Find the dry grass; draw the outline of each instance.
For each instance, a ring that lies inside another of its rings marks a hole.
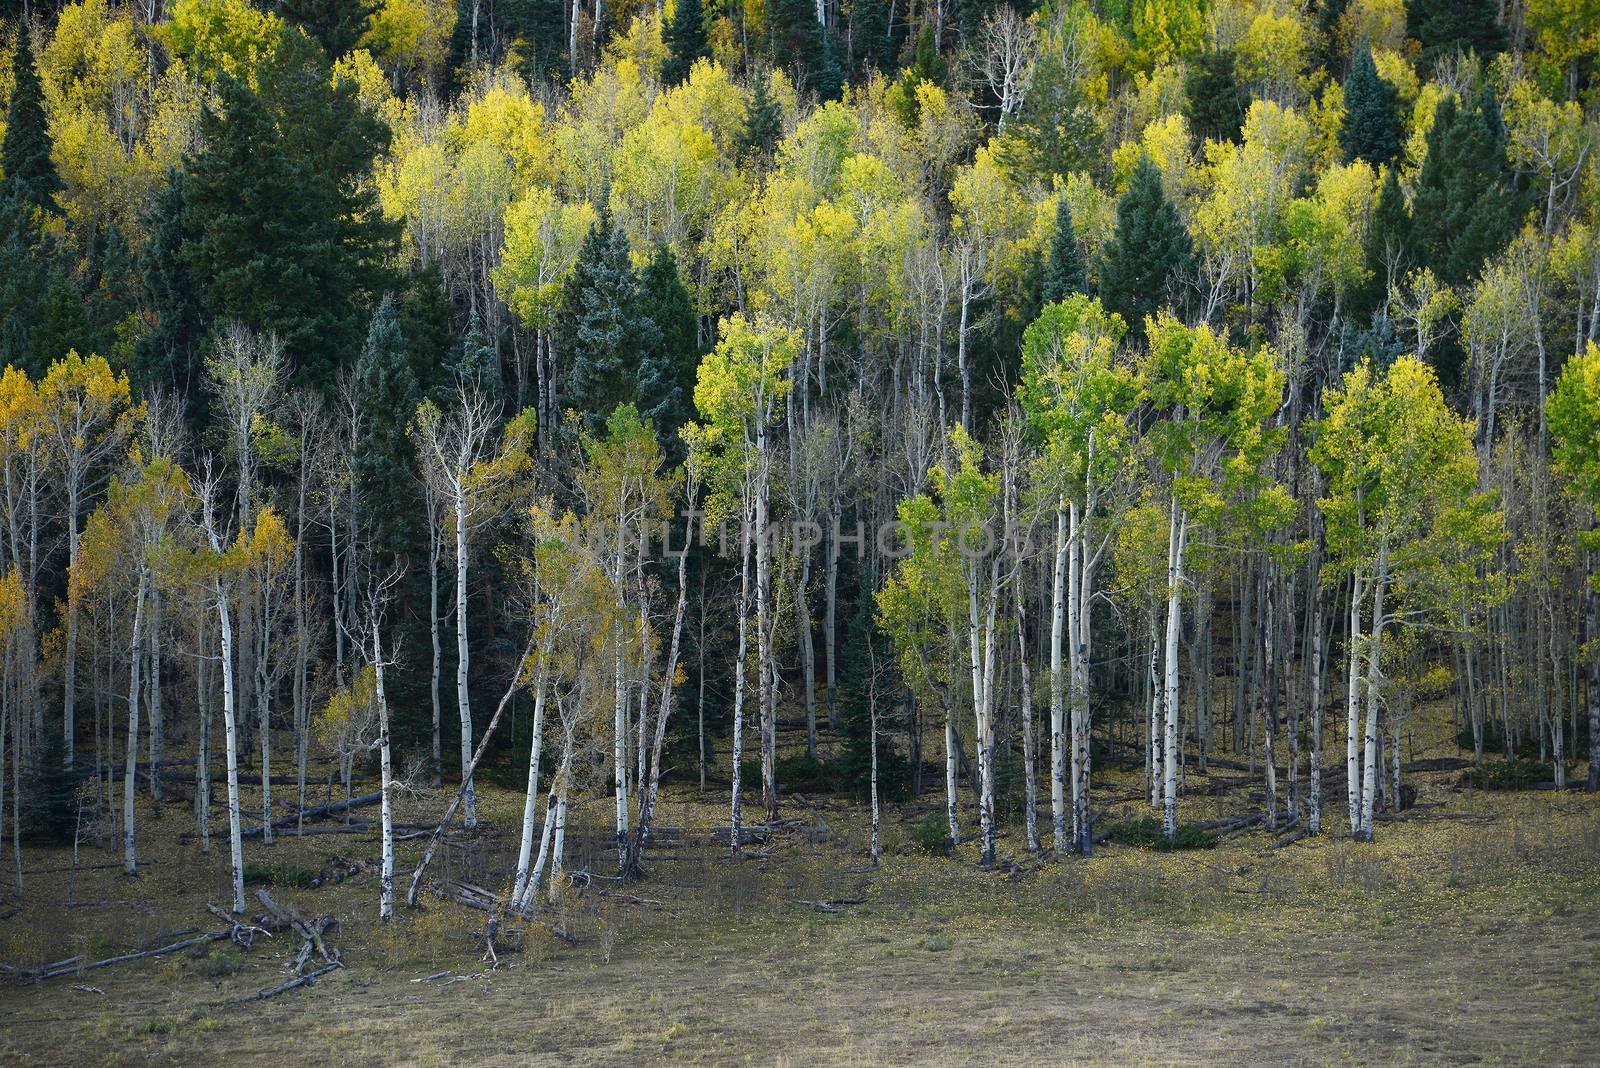
[[[1096,858],[1036,865],[1021,852],[1021,828],[1006,828],[1006,871],[978,871],[970,845],[943,859],[903,849],[866,871],[866,813],[842,800],[790,805],[784,814],[805,820],[762,861],[728,861],[703,835],[725,817],[725,798],[670,797],[660,822],[685,828],[677,859],[658,859],[650,881],[624,891],[663,905],[622,902],[601,881],[545,918],[576,936],[574,947],[531,927],[526,949],[484,975],[471,936],[483,915],[436,901],[386,927],[376,924],[376,877],[281,894],[312,912],[338,914],[347,967],[310,989],[244,1008],[229,999],[281,982],[294,948],[281,939],[246,953],[218,946],[33,986],[0,988],[0,1061],[42,1065],[118,1063],[551,1064],[712,1063],[870,1065],[943,1063],[1234,1064],[1593,1062],[1592,1024],[1600,1012],[1600,801],[1578,795],[1496,795],[1456,791],[1445,774],[1425,779],[1413,820],[1383,826],[1374,846],[1328,837],[1273,851],[1259,831],[1207,852],[1168,854],[1106,847]],[[227,897],[226,850],[200,855],[180,805],[140,820],[145,874],[131,881],[114,870],[80,871],[69,908],[65,873],[31,875],[19,913],[0,923],[0,960],[22,965],[159,944],[184,928],[215,926],[203,906]],[[494,886],[508,868],[521,796],[486,789],[479,806],[491,828],[441,866]],[[332,853],[376,857],[372,835],[335,835],[247,844],[247,859],[321,867]],[[574,851],[606,872],[604,800],[580,810]],[[891,838],[910,844],[921,807],[890,811]],[[413,800],[399,818],[422,821],[443,805],[439,794]],[[1185,816],[1202,819],[1242,802],[1196,797]],[[822,913],[796,899],[865,898],[841,914]],[[67,863],[67,852],[34,850],[25,859],[34,870]],[[470,981],[411,982],[445,969]],[[402,869],[416,858],[415,841],[401,848]],[[1480,812],[1484,823],[1438,817]],[[1132,788],[1112,775],[1106,794]],[[85,862],[116,859],[96,848]]]

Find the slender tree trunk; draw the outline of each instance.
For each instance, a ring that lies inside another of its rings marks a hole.
[[[1381,645],[1385,620],[1384,612],[1387,581],[1387,544],[1381,542],[1374,581],[1372,623],[1367,675],[1367,716],[1365,728],[1361,808],[1360,837],[1368,842],[1373,839],[1373,818],[1375,797],[1378,787],[1378,738],[1382,685],[1381,662]]]
[[[1183,561],[1188,521],[1175,497],[1170,505],[1167,610],[1164,662],[1162,759],[1163,834],[1169,840],[1176,836],[1178,774],[1177,770],[1179,669],[1178,653],[1181,630],[1181,586],[1183,579]]]
[[[159,589],[152,587],[150,594],[150,619],[148,627],[147,653],[149,660],[148,680],[149,730],[149,745],[151,772],[151,796],[158,802],[162,800],[162,779],[161,766],[164,755],[164,729],[161,684],[162,659],[161,608],[162,603]]]
[[[375,690],[379,716],[379,738],[381,789],[381,828],[382,844],[380,886],[380,920],[386,922],[393,919],[394,883],[393,783],[391,757],[389,713],[386,699],[384,662],[377,612],[372,621],[373,661],[375,676]],[[264,767],[263,782],[267,782],[267,775]]]
[[[512,898],[512,902],[522,902],[527,887],[539,788],[539,769],[542,745],[542,730],[546,701],[546,688],[542,668],[535,682],[535,697],[529,762],[521,839]]]
[[[1361,658],[1363,581],[1358,570],[1352,578],[1347,646],[1346,740],[1347,812],[1351,833],[1358,836],[1361,829],[1360,800],[1360,774],[1358,752],[1360,729],[1359,713]]]
[[[748,653],[749,590],[752,546],[746,536],[741,553],[741,579],[733,709],[733,723],[730,813],[730,835],[731,851],[734,856],[739,854],[742,810],[742,757],[746,661]]]
[[[141,644],[144,637],[142,630],[148,586],[148,573],[140,566],[129,650],[130,654],[128,702],[129,715],[123,790],[124,873],[130,875],[137,874],[135,834],[135,793],[140,721],[140,669],[143,658]]]
[[[468,681],[469,675],[468,598],[468,540],[466,491],[463,486],[456,494],[456,567],[457,685],[461,738],[461,763],[463,783],[463,821],[467,828],[475,827],[477,822],[474,786],[471,777],[470,765],[473,748],[473,732]]]
[[[1065,639],[1066,593],[1066,574],[1069,554],[1068,515],[1064,501],[1058,501],[1053,571],[1050,646],[1050,705],[1052,818],[1054,848],[1059,855],[1068,852],[1066,790],[1067,768],[1067,744],[1065,736],[1065,678],[1063,670],[1063,651]]]
[[[241,916],[245,910],[239,785],[238,776],[238,734],[235,703],[236,685],[234,670],[234,632],[226,593],[218,579],[215,590],[218,606],[223,682],[223,703],[227,769],[230,848],[233,888],[233,913]]]
[[[440,594],[439,566],[441,546],[438,513],[430,505],[429,534],[430,542],[429,565],[429,586],[430,590],[429,623],[432,659],[431,663],[430,692],[432,716],[431,754],[432,760],[432,780],[435,787],[440,786],[442,779],[442,740],[441,733],[442,713],[441,690],[442,659],[441,624],[439,608]]]

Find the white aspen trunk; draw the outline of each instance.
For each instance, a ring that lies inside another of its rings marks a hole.
[[[546,700],[546,690],[542,670],[535,682],[535,697],[530,754],[520,847],[512,896],[512,902],[522,902],[527,887],[537,805],[542,741],[542,729]]]
[[[742,547],[741,582],[733,711],[732,768],[730,810],[730,839],[732,855],[738,856],[740,844],[742,805],[742,765],[745,682],[745,666],[748,650],[749,593],[751,546],[747,536]]]
[[[241,916],[245,912],[240,805],[238,774],[238,737],[235,702],[236,686],[234,672],[234,634],[226,593],[218,579],[215,588],[218,604],[223,682],[223,701],[226,753],[230,847],[234,903],[232,912]]]
[[[957,803],[957,763],[955,733],[956,729],[952,717],[947,709],[945,725],[945,766],[947,818],[952,846],[960,843],[960,836]]]
[[[1076,608],[1073,614],[1076,628],[1072,660],[1070,694],[1074,784],[1072,793],[1074,807],[1073,824],[1077,838],[1077,851],[1084,856],[1091,855],[1093,846],[1093,832],[1089,801],[1091,774],[1091,738],[1092,718],[1090,704],[1089,679],[1092,635],[1091,622],[1092,589],[1095,564],[1084,545],[1081,550],[1081,578],[1076,584]]]
[[[564,873],[564,842],[568,809],[568,798],[570,771],[568,766],[559,779],[556,812],[553,822],[554,824],[548,901],[553,905],[558,902],[561,890],[561,880]]]
[[[148,582],[148,572],[140,566],[130,644],[130,656],[128,701],[129,715],[123,790],[123,816],[124,872],[129,875],[137,875],[135,832],[135,797],[140,718],[140,669],[143,657],[141,648],[143,618]]]
[[[828,720],[831,728],[837,731],[840,726],[837,696],[838,681],[837,658],[837,593],[840,538],[831,535],[828,540],[824,620],[825,684]]]
[[[1360,778],[1358,762],[1360,674],[1360,648],[1362,620],[1361,602],[1364,596],[1361,574],[1358,570],[1353,576],[1349,613],[1349,631],[1347,654],[1346,733],[1347,812],[1351,833],[1358,836],[1361,828],[1360,807]]]
[[[1313,837],[1321,834],[1322,775],[1322,692],[1324,659],[1326,646],[1323,636],[1323,592],[1318,585],[1310,591],[1313,599],[1313,610],[1310,639],[1311,655],[1309,698],[1311,709],[1311,735],[1309,745],[1309,779],[1308,833]]]
[[[1068,518],[1063,502],[1058,501],[1052,589],[1052,612],[1050,646],[1050,698],[1052,818],[1054,850],[1064,854],[1068,849],[1066,798],[1065,681],[1063,673],[1063,655],[1066,602],[1066,573],[1068,550]]]
[[[387,922],[393,919],[394,853],[392,775],[389,717],[386,698],[384,666],[378,618],[374,612],[372,631],[376,700],[378,705],[381,788],[381,822],[382,852],[380,882],[380,921]]]
[[[622,862],[629,827],[628,750],[628,719],[622,629],[620,621],[613,627],[613,677],[614,689],[613,712],[613,746],[615,829],[619,866]],[[617,518],[615,556],[613,564],[613,579],[620,598],[622,596],[625,531],[624,504],[619,504]]]
[[[560,775],[559,771],[548,792],[545,807],[545,817],[540,835],[539,850],[531,871],[519,896],[514,896],[513,901],[517,911],[525,915],[532,910],[537,900],[537,893],[548,859],[553,834],[554,818]],[[567,766],[564,758],[562,767]]]
[[[152,587],[150,597],[150,622],[147,628],[149,667],[148,673],[149,739],[151,774],[151,795],[157,801],[162,800],[161,765],[164,754],[164,730],[161,688],[161,672],[162,668],[161,601],[159,589]]]
[[[1264,587],[1264,607],[1262,624],[1263,644],[1263,660],[1266,677],[1264,681],[1270,695],[1265,704],[1263,717],[1264,785],[1267,831],[1276,831],[1278,824],[1277,787],[1275,761],[1275,733],[1277,714],[1277,662],[1276,597],[1275,575],[1269,564],[1262,579]]]
[[[774,669],[769,628],[771,578],[767,531],[769,466],[766,419],[763,413],[757,420],[757,478],[755,500],[755,534],[757,629],[758,691],[762,728],[762,760],[763,800],[767,821],[774,821],[779,813],[775,763],[776,757],[776,712],[773,679]]]
[[[1171,502],[1169,525],[1168,601],[1165,643],[1165,673],[1163,691],[1164,720],[1162,737],[1163,833],[1169,840],[1177,834],[1177,755],[1178,733],[1179,667],[1178,655],[1181,626],[1181,593],[1187,518],[1174,496]]]
[[[1374,579],[1372,628],[1369,646],[1367,678],[1367,717],[1365,726],[1359,838],[1368,841],[1373,839],[1374,802],[1378,784],[1378,721],[1381,703],[1381,644],[1385,622],[1384,608],[1387,580],[1387,545],[1384,541],[1380,546],[1376,573]]]
[[[1078,504],[1074,499],[1068,506],[1068,541],[1066,627],[1068,648],[1067,661],[1070,687],[1075,683],[1077,674],[1081,571],[1083,558],[1081,520]],[[1066,724],[1070,781],[1069,791],[1072,839],[1075,844],[1081,843],[1083,830],[1079,823],[1081,808],[1079,801],[1080,785],[1080,756],[1077,745],[1078,713],[1075,702],[1076,694],[1070,693]]]
[[[429,584],[430,590],[429,619],[432,659],[431,663],[430,692],[432,716],[432,778],[434,786],[440,786],[442,778],[442,743],[441,732],[442,716],[441,693],[442,658],[441,625],[439,607],[439,586],[440,532],[437,512],[430,503],[429,535],[430,541],[429,568]]]
[[[456,521],[456,573],[457,647],[458,652],[457,683],[461,738],[461,765],[463,781],[463,823],[468,828],[474,828],[477,822],[475,796],[470,767],[473,744],[472,716],[468,683],[469,661],[468,616],[468,540],[466,487],[462,485],[457,489],[455,501]]]

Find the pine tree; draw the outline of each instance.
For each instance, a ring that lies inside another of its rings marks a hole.
[[[329,58],[337,59],[356,48],[378,6],[362,0],[281,0],[277,6],[287,20],[302,29],[319,43]]]
[[[661,78],[664,86],[674,86],[687,79],[695,60],[711,56],[704,24],[701,0],[676,0],[674,16],[664,36],[668,54],[662,65]]]
[[[37,72],[26,19],[20,21],[13,61],[13,86],[9,102],[4,138],[0,142],[0,201],[16,201],[47,212],[60,213],[56,196],[64,189],[51,157],[52,143],[45,110],[42,85]]]
[[[1040,297],[1044,303],[1059,302],[1072,293],[1088,293],[1088,282],[1081,251],[1073,224],[1070,207],[1064,196],[1057,201],[1056,226],[1047,258],[1042,267]]]
[[[1379,75],[1373,60],[1369,42],[1364,38],[1355,52],[1350,75],[1344,85],[1345,118],[1340,133],[1340,141],[1347,163],[1360,158],[1378,166],[1388,163],[1398,155],[1401,147],[1401,127],[1397,113],[1397,96],[1395,88]]]
[[[1499,21],[1499,10],[1495,0],[1406,0],[1406,20],[1408,34],[1421,44],[1421,62],[1424,69],[1431,68],[1438,60],[1459,53],[1474,52],[1481,60],[1505,50],[1507,33]]]
[[[1141,157],[1133,172],[1128,188],[1118,202],[1116,230],[1102,252],[1099,264],[1099,288],[1105,308],[1121,314],[1133,334],[1142,334],[1144,319],[1159,308],[1170,304],[1175,289],[1193,269],[1193,244],[1172,203],[1164,195],[1160,175],[1148,157]]]
[[[453,322],[454,310],[444,286],[439,262],[435,260],[412,275],[399,299],[399,320],[410,354],[410,367],[422,395],[432,395],[441,382],[457,340]]]
[[[147,238],[135,259],[145,306],[155,319],[135,344],[131,371],[141,390],[169,390],[187,402],[194,425],[202,425],[207,396],[198,386],[204,341],[203,313],[200,288],[184,252],[193,235],[189,229],[185,205],[188,176],[183,171],[171,170],[144,218]]]
[[[94,351],[96,338],[87,316],[83,298],[63,262],[52,272],[42,298],[34,310],[35,320],[29,333],[29,358],[21,364],[36,379],[42,377],[50,365],[71,351],[87,354]]]
[[[455,396],[456,382],[467,382],[493,401],[503,401],[503,385],[498,356],[493,341],[486,332],[475,309],[470,315],[467,327],[451,351],[447,362],[448,380],[441,385],[447,396]]]
[[[1041,48],[1034,70],[1030,91],[999,145],[1008,166],[1021,174],[1028,174],[1046,183],[1055,177],[1091,168],[1098,156],[1102,135],[1094,107],[1067,63],[1059,46]]]
[[[395,503],[406,498],[415,482],[414,449],[407,429],[421,397],[395,299],[385,294],[371,321],[366,341],[356,365],[355,392],[361,413],[359,436],[353,447],[352,465],[357,491],[366,506],[361,510],[373,523],[372,537],[379,556],[391,560],[403,553],[413,536],[415,509],[395,507]]]
[[[373,159],[387,146],[387,127],[360,104],[353,82],[333,79],[319,47],[296,28],[282,33],[273,60],[260,74],[260,94],[235,79],[223,79],[220,115],[208,112],[202,119],[204,149],[190,161],[186,197],[189,236],[185,256],[203,291],[205,310],[212,321],[235,321],[282,338],[299,384],[332,393],[339,368],[353,363],[362,345],[369,309],[394,280],[387,264],[397,243],[398,225],[384,219],[368,176]]]
[[[757,72],[752,77],[753,86],[744,129],[741,136],[741,149],[743,154],[752,155],[765,160],[770,159],[782,135],[782,115],[778,103],[769,92],[770,76],[767,72]]]
[[[767,7],[768,54],[773,64],[793,71],[796,89],[814,93],[818,100],[836,99],[842,87],[842,75],[832,52],[831,43],[825,30],[817,21],[813,0],[770,0]]]
[[[1185,114],[1192,133],[1197,137],[1219,141],[1237,141],[1250,101],[1249,95],[1238,83],[1235,71],[1236,63],[1234,52],[1228,48],[1204,53],[1185,77]]]
[[[1386,300],[1391,282],[1398,281],[1414,263],[1413,225],[1404,195],[1398,183],[1398,168],[1388,167],[1379,192],[1366,239],[1364,251],[1368,280],[1351,296],[1351,313],[1359,319],[1380,310]]]
[[[675,256],[669,246],[660,246],[640,277],[640,313],[655,327],[658,343],[640,356],[637,391],[640,414],[653,424],[660,439],[675,453],[681,451],[677,439],[678,430],[694,416],[693,393],[699,357],[696,316],[691,296],[682,283]]]
[[[1428,137],[1428,149],[1411,204],[1411,218],[1424,224],[1414,227],[1414,244],[1418,265],[1429,266],[1440,279],[1457,286],[1467,282],[1486,259],[1502,249],[1514,236],[1525,200],[1513,177],[1507,157],[1505,132],[1496,102],[1486,87],[1470,110],[1460,108],[1452,96],[1441,101]]]
[[[626,236],[603,214],[587,235],[565,288],[559,326],[565,339],[565,357],[569,361],[565,405],[582,413],[585,429],[597,434],[616,405],[635,399],[641,354],[657,345],[656,327],[641,314],[637,279],[631,266]]]

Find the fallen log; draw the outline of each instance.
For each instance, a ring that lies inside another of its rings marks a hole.
[[[19,972],[21,979],[35,982],[66,975],[77,974],[83,971],[92,970],[118,963],[164,955],[196,945],[231,937],[231,928],[203,934],[154,949],[121,955],[87,963],[72,963],[46,968],[34,973]]]
[[[296,973],[302,972],[314,949],[326,964],[335,965],[341,961],[337,949],[330,950],[322,937],[338,923],[335,917],[327,916],[309,920],[291,905],[277,903],[265,889],[257,889],[256,895],[271,917],[282,926],[293,930],[305,940],[294,965]]]
[[[245,997],[234,999],[233,1005],[265,1000],[283,992],[305,985],[312,985],[316,979],[336,969],[344,966],[336,961],[289,981]]]
[[[379,803],[382,798],[382,791],[376,791],[371,793],[357,796],[345,801],[334,802],[314,807],[273,821],[272,828],[276,831],[295,825],[301,819],[313,819],[338,814],[359,807]],[[261,837],[264,832],[264,826],[241,831],[241,838]],[[228,833],[224,831],[213,832],[213,837],[222,837]]]

